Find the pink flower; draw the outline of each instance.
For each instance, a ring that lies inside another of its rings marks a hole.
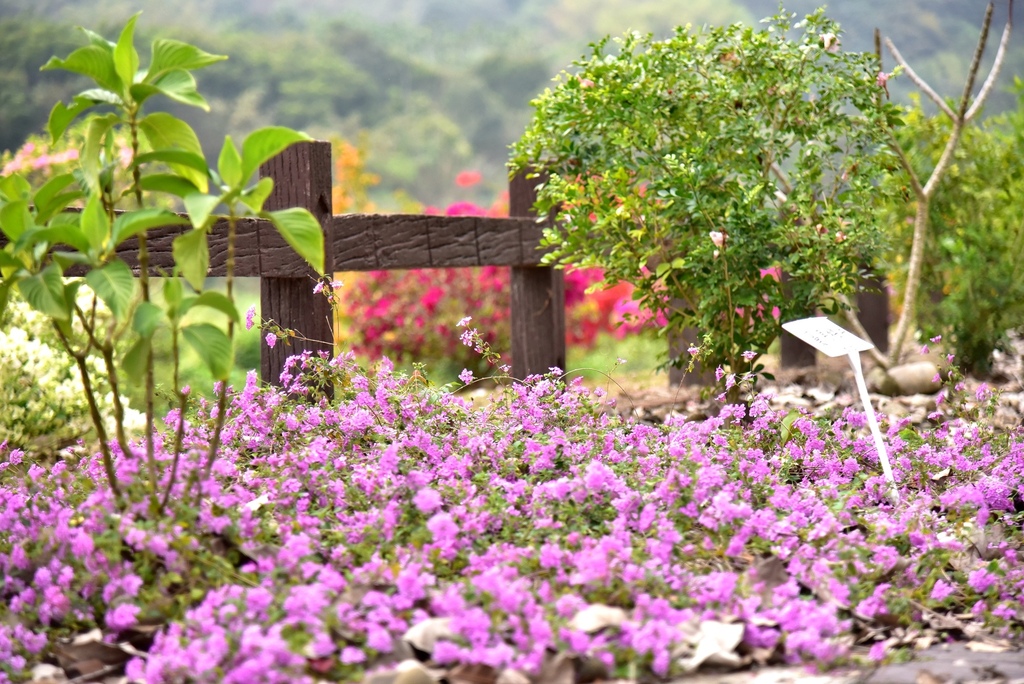
[[[721,248],[724,244],[726,237],[724,233],[720,231],[710,231],[709,236],[715,246]]]
[[[255,305],[251,305],[248,309],[246,313],[245,326],[247,330],[251,330],[254,324],[254,319],[256,311]]]
[[[272,333],[268,333],[265,338],[265,341],[268,347],[272,348],[276,345],[277,339],[276,334]]]
[[[458,174],[455,179],[455,184],[460,187],[470,187],[479,183],[482,179],[482,174],[478,171],[463,171]]]

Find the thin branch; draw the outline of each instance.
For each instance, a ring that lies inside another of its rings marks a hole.
[[[909,78],[917,85],[919,89],[935,102],[939,109],[952,119],[955,119],[956,115],[950,107],[945,102],[909,65],[889,38],[885,38],[885,43],[890,52]]]
[[[889,146],[896,154],[901,166],[907,174],[916,198],[920,201],[926,198],[923,187],[909,159],[890,128],[886,130],[889,138]]]
[[[792,192],[792,186],[785,172],[780,168],[776,162],[771,162],[770,169],[782,185],[782,190],[788,197]]]
[[[991,90],[1003,64],[1012,29],[1012,18],[1013,0],[1009,0],[1008,19],[1003,31],[994,61],[989,73],[976,99],[965,115],[966,121],[972,119],[980,109]]]
[[[968,73],[963,92],[961,96],[957,119],[962,124],[965,118],[976,78],[987,41],[994,9],[994,5],[991,1],[987,6],[986,12],[978,42]]]

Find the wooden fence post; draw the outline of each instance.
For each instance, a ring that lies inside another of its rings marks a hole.
[[[319,275],[303,263],[297,264],[290,247],[270,225],[257,233],[261,265],[261,318],[275,321],[282,328],[294,330],[300,335],[313,341],[295,340],[281,340],[272,348],[261,343],[261,379],[275,385],[280,385],[280,376],[287,358],[307,350],[333,352],[332,310],[327,297],[313,292]],[[325,239],[325,271],[329,277],[333,273],[332,160],[330,142],[312,141],[293,145],[260,167],[260,176],[274,178],[274,189],[264,205],[268,211],[295,207],[306,208],[319,220]]]
[[[552,366],[565,370],[566,364],[564,272],[550,267],[535,267],[513,266],[511,270],[511,297],[512,377],[522,379],[530,375],[547,373]],[[536,216],[534,209],[538,179],[528,179],[524,172],[510,180],[510,217]]]

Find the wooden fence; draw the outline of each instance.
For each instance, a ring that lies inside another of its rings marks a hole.
[[[519,378],[546,372],[552,367],[566,368],[564,282],[562,271],[539,265],[543,252],[538,248],[543,228],[533,212],[536,182],[519,176],[510,182],[510,218],[420,215],[332,215],[332,149],[329,142],[316,141],[296,144],[260,168],[260,176],[274,178],[274,189],[265,206],[269,210],[303,206],[314,214],[324,232],[326,272],[486,266],[508,266],[511,270],[511,337],[512,375]],[[287,357],[307,350],[332,352],[332,314],[328,299],[313,292],[317,276],[277,233],[268,220],[244,219],[237,226],[235,276],[260,278],[261,316],[317,342],[296,340],[270,348],[261,344],[261,377],[277,385]],[[173,268],[172,240],[189,227],[171,226],[152,230],[148,235],[151,276],[169,272]],[[223,220],[211,228],[209,277],[226,275],[227,227]],[[874,340],[885,340],[888,314],[887,300],[873,300],[861,298],[861,308],[871,313],[865,323]],[[814,363],[813,349],[784,333],[782,347],[783,365],[806,365]],[[118,256],[138,273],[137,240],[131,239],[118,248]],[[669,340],[677,349],[682,340]]]

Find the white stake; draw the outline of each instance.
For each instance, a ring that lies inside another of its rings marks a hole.
[[[855,374],[855,379],[884,476],[889,486],[888,497],[895,505],[901,500],[881,433],[870,400],[860,361],[860,352],[875,347],[872,343],[853,334],[824,317],[813,317],[784,323],[782,327],[795,336],[831,357],[847,355]]]

